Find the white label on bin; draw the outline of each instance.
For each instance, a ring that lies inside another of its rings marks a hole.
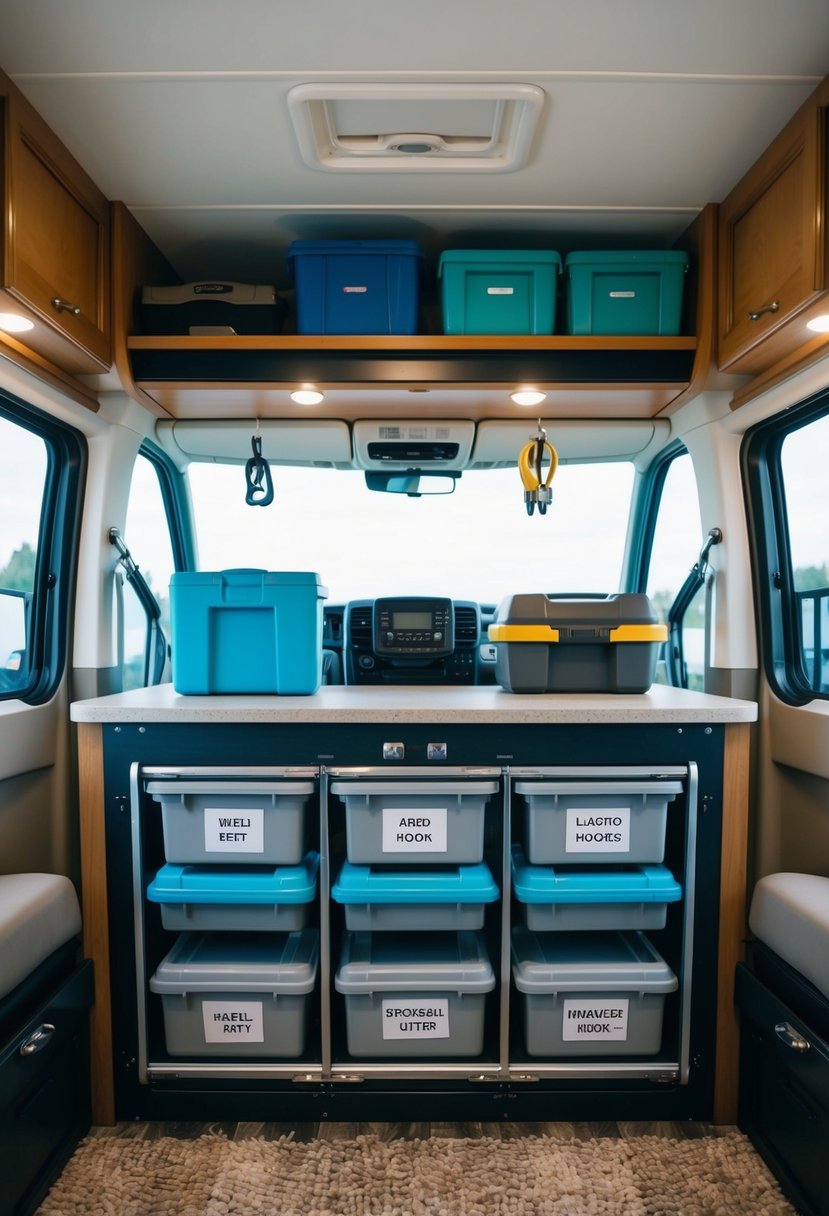
[[[569,807],[566,812],[566,835],[565,852],[570,853],[582,853],[601,852],[626,853],[630,851],[630,807],[592,809],[583,807]]]
[[[350,294],[357,293],[362,294],[367,293],[367,286],[344,286],[342,289],[343,293]]]
[[[264,808],[226,809],[215,807],[206,807],[204,811],[204,844],[205,852],[264,853]]]
[[[588,999],[567,999],[562,1002],[562,1040],[567,1041],[626,1041],[628,1036],[628,1024],[629,998],[604,997],[592,1001]]]
[[[510,287],[487,287],[487,294],[492,295],[514,295],[514,288]]]
[[[449,1016],[449,1000],[445,998],[433,999],[426,998],[416,1003],[406,998],[386,1000],[382,1000],[382,1039],[429,1039],[450,1037]]]
[[[447,808],[390,808],[384,807],[382,811],[382,852],[387,853],[427,852],[447,853]]]
[[[628,290],[623,291],[618,290],[608,292],[610,298],[635,298],[637,292]]]
[[[263,1001],[203,1001],[202,1008],[205,1043],[264,1042],[263,1009]]]

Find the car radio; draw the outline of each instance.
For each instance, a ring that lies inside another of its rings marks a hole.
[[[376,599],[374,610],[373,645],[376,654],[389,656],[400,655],[420,655],[432,657],[451,654],[454,649],[454,613],[453,600],[446,598],[414,597],[392,597]]]

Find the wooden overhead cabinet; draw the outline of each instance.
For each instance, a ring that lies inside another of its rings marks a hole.
[[[805,323],[819,312],[829,311],[829,249],[825,231],[827,207],[827,107],[829,103],[829,78],[814,93],[719,207],[719,330],[718,363],[721,369],[755,376],[796,352],[814,337]]]
[[[2,168],[4,215],[0,310],[21,313],[34,324],[34,328],[16,337],[21,344],[65,371],[75,374],[97,373],[111,366],[110,285],[110,210],[108,201],[12,83],[0,75],[0,103],[3,121]]]

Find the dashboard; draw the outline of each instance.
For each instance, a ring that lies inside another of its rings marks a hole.
[[[323,626],[324,682],[354,685],[467,685],[495,683],[495,646],[488,641],[487,629],[495,614],[495,605],[431,596],[400,596],[353,600],[340,604],[325,604]]]

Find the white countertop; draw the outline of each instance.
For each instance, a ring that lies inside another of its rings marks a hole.
[[[239,695],[187,696],[176,694],[171,683],[160,686],[76,702],[71,705],[71,720],[81,723],[196,723],[345,722],[366,723],[423,722],[465,724],[508,723],[524,724],[679,723],[729,723],[756,721],[758,706],[753,702],[709,695],[654,685],[648,693],[637,695],[575,693],[511,694],[496,686],[429,687],[423,686],[385,687],[325,686],[312,696]]]

